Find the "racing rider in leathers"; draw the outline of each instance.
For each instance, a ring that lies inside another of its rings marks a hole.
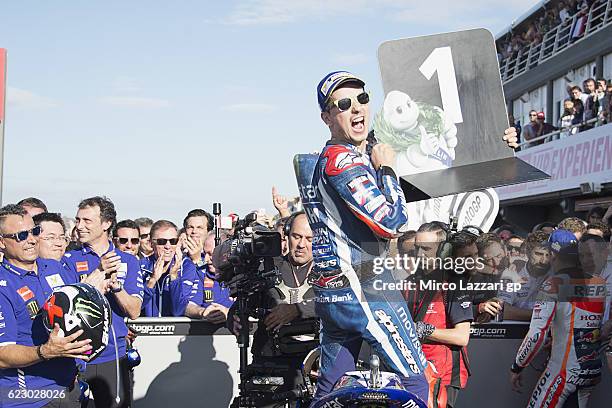
[[[313,231],[313,245],[314,266],[309,279],[315,291],[316,311],[321,320],[321,366],[315,399],[318,400],[331,391],[334,384],[345,372],[353,370],[363,339],[368,342],[390,369],[401,376],[406,388],[427,402],[428,386],[424,373],[427,363],[417,336],[417,330],[399,290],[374,290],[374,281],[389,282],[393,280],[390,270],[373,271],[374,259],[386,256],[389,239],[400,236],[408,219],[406,202],[397,177],[391,167],[395,160],[394,152],[389,145],[375,144],[368,155],[366,151],[369,126],[369,95],[364,90],[365,82],[346,71],[336,71],[325,76],[317,88],[321,117],[330,130],[331,137],[319,156],[310,185],[301,190],[304,207]],[[511,127],[503,138],[512,146],[516,146],[516,133]]]
[[[586,408],[593,388],[600,380],[602,363],[600,354],[601,338],[601,327],[606,289],[605,282],[601,277],[589,275],[579,269],[577,247],[575,237],[570,231],[560,229],[553,232],[549,240],[553,256],[552,264],[555,274],[545,281],[540,289],[540,293],[543,298],[535,304],[529,330],[518,351],[511,369],[511,380],[514,390],[519,391],[521,384],[521,370],[530,363],[548,339],[549,331],[552,338],[552,347],[547,365],[535,386],[528,407],[562,407],[570,395],[577,393],[578,407]]]

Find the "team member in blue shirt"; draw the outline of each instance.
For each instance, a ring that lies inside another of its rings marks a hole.
[[[126,357],[126,337],[128,329],[124,321],[125,316],[134,319],[139,317],[143,298],[143,282],[139,263],[136,257],[117,250],[110,240],[109,233],[116,222],[116,213],[113,203],[105,197],[92,197],[79,202],[76,218],[76,228],[79,241],[84,247],[65,253],[65,264],[82,279],[98,268],[103,271],[108,279],[108,291],[107,295],[113,314],[112,321],[116,342],[111,332],[107,348],[95,361],[87,365],[84,377],[89,384],[96,403],[96,408],[118,406],[115,402],[118,379],[116,372],[116,352],[118,357],[121,371],[119,389],[120,407],[128,406],[131,398],[131,389],[130,372]]]
[[[198,265],[198,290],[187,306],[186,315],[193,318],[204,319],[211,323],[218,324],[224,323],[227,319],[228,312],[234,301],[230,297],[230,292],[229,288],[223,285],[218,281],[212,261],[212,254],[215,248],[214,233],[209,232],[204,240],[203,247],[204,257],[203,255],[202,263]]]
[[[181,243],[178,236],[178,230],[175,224],[166,220],[159,220],[152,225],[150,232],[153,255],[140,260],[145,283],[144,290],[143,315],[150,317],[173,316],[183,316],[188,303],[195,295],[198,289],[198,282],[195,265],[188,257],[183,256]]]
[[[4,259],[0,265],[0,407],[79,407],[80,390],[75,381],[77,372],[75,358],[87,360],[85,353],[91,349],[90,340],[76,341],[82,330],[66,337],[61,334],[58,324],[49,335],[42,322],[42,314],[38,312],[55,287],[76,282],[77,278],[57,261],[38,257],[38,237],[41,231],[22,207],[15,205],[8,205],[0,209],[0,248],[4,254]]]

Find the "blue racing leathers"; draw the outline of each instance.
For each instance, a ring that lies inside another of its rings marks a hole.
[[[366,340],[392,370],[404,378],[411,391],[427,402],[428,388],[424,373],[427,363],[416,334],[415,326],[400,291],[382,289],[385,283],[393,280],[392,272],[382,267],[382,259],[386,256],[390,239],[402,235],[402,228],[407,222],[407,206],[396,175],[391,168],[383,166],[378,170],[374,169],[368,156],[349,144],[330,144],[325,146],[316,163],[311,184],[299,188],[313,234],[312,246],[314,266],[309,278],[315,292],[316,311],[321,320],[321,370],[316,397],[320,398],[331,391],[334,384],[344,372],[354,370],[362,340]]]

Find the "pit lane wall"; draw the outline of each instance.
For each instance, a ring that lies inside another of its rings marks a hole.
[[[127,324],[140,333],[135,344],[142,358],[142,363],[134,369],[134,408],[178,407],[227,407],[238,390],[239,351],[234,336],[221,327],[200,321],[193,321],[187,318],[140,318]],[[509,368],[528,326],[524,323],[505,322],[473,326],[468,352],[472,372],[467,389],[460,394],[457,406],[475,408],[481,407],[514,408],[526,406],[527,402],[541,369],[545,366],[545,357],[541,354],[531,366],[525,369],[523,394],[512,393],[509,381]],[[589,407],[609,407],[612,384],[612,374],[604,367],[602,382],[595,388]]]
[[[501,201],[550,193],[578,188],[582,182],[607,183],[612,182],[612,124],[607,124],[560,139],[520,151],[515,155],[550,175],[550,179],[502,187],[495,189]]]

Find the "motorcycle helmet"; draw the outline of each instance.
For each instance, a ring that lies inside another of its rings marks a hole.
[[[82,328],[83,332],[77,339],[79,341],[90,339],[92,348],[87,354],[90,362],[100,355],[108,344],[112,316],[109,304],[105,297],[93,286],[83,283],[64,285],[55,289],[43,306],[43,322],[47,330],[51,333],[55,324],[59,324],[61,336],[70,336]]]

